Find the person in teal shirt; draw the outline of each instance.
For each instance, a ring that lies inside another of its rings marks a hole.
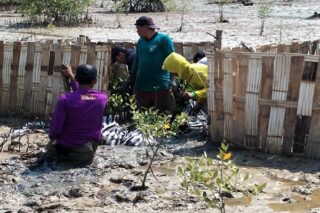
[[[136,47],[136,55],[131,72],[134,82],[134,90],[139,108],[140,107],[145,108],[154,107],[161,112],[169,111],[172,112],[175,108],[175,101],[173,93],[171,90],[170,77],[170,73],[166,70],[162,70],[163,63],[166,57],[174,51],[174,46],[172,41],[168,35],[155,31],[159,29],[153,22],[152,18],[145,16],[141,16],[135,23],[137,30],[137,32],[140,37]]]

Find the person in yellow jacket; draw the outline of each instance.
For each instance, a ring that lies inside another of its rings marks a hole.
[[[181,94],[183,98],[187,100],[189,99],[193,99],[197,101],[197,105],[195,107],[195,111],[197,111],[203,107],[206,103],[207,98],[208,82],[207,83],[208,75],[208,69],[207,65],[194,63],[190,63],[181,55],[177,53],[173,52],[165,59],[162,69],[167,70],[171,73],[175,75],[179,78],[183,80],[192,88],[193,92],[187,92],[185,91]]]

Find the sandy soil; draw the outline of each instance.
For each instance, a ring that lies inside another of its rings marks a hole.
[[[73,28],[37,29],[32,28],[26,29],[14,28],[8,28],[9,24],[19,21],[19,15],[11,13],[1,14],[0,19],[0,36],[5,40],[33,40],[67,38],[72,39],[80,35],[85,35],[90,37],[94,41],[120,40],[137,41],[138,37],[135,28],[134,23],[137,18],[142,15],[148,15],[154,18],[161,31],[167,33],[172,37],[174,41],[210,41],[214,38],[207,33],[215,34],[216,29],[223,30],[223,47],[230,47],[239,46],[242,41],[248,46],[254,47],[260,45],[274,43],[290,43],[293,41],[306,41],[319,39],[320,25],[320,19],[306,20],[306,18],[312,15],[316,11],[320,12],[320,7],[319,0],[294,0],[290,2],[279,0],[274,4],[271,17],[266,20],[264,36],[259,36],[260,23],[260,19],[258,18],[257,5],[251,6],[244,6],[241,4],[229,4],[224,7],[224,16],[230,23],[218,23],[219,9],[216,4],[207,4],[205,0],[194,1],[182,0],[190,5],[184,17],[184,25],[181,33],[176,31],[180,26],[180,20],[181,14],[178,12],[158,13],[140,14],[120,14],[119,19],[122,27],[117,28],[116,15],[107,12],[106,8],[110,8],[110,4],[104,1],[105,8],[100,8],[101,1],[97,1],[96,6],[91,8],[91,13],[97,25],[93,27],[77,27]]]

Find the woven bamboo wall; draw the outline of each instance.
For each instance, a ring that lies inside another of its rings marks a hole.
[[[74,70],[80,64],[86,63],[94,65],[98,71],[98,82],[95,89],[106,90],[108,82],[104,78],[108,71],[107,69],[109,62],[111,46],[120,45],[127,47],[132,47],[136,44],[125,42],[123,43],[119,42],[97,43],[92,43],[87,39],[81,36],[76,43],[71,45],[69,41],[55,43],[48,41],[45,43],[23,42],[5,43],[0,41],[0,102],[1,100],[0,113],[1,116],[6,116],[13,112],[24,113],[22,115],[43,117],[46,118],[50,116],[59,95],[64,92],[64,88],[60,71],[62,63],[70,64]],[[191,59],[194,53],[199,49],[204,49],[211,45],[208,43],[175,43],[176,51],[186,56],[186,58]]]
[[[295,154],[304,155],[311,158],[320,159],[320,69],[319,42],[312,42],[313,45],[299,44],[295,43],[287,46],[279,45],[276,49],[276,54],[272,51],[259,53],[239,52],[239,48],[231,52],[219,51],[208,54],[209,66],[209,82],[208,105],[210,121],[209,131],[214,141],[226,140],[243,147],[250,149],[260,150],[274,154],[284,153],[290,155]],[[302,52],[300,53],[284,53],[288,49],[292,52]]]

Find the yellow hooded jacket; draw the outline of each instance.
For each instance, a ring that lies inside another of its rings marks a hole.
[[[162,69],[167,70],[173,74],[177,74],[179,78],[185,80],[194,90],[195,98],[197,101],[201,100],[201,101],[206,99],[207,97],[208,84],[207,81],[208,72],[207,65],[202,64],[190,63],[181,55],[177,53],[173,52],[165,59]]]

